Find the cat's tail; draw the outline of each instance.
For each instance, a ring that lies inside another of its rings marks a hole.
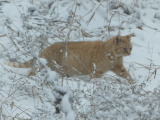
[[[29,68],[33,67],[34,63],[36,62],[36,58],[34,58],[30,60],[23,63],[18,63],[14,62],[4,61],[4,65],[5,64],[11,67],[20,68]]]

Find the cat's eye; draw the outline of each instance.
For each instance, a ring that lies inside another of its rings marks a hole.
[[[131,47],[130,50],[132,49]]]
[[[122,49],[126,51],[128,49],[124,48]]]

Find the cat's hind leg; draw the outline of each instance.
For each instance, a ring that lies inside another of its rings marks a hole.
[[[27,74],[28,78],[30,76],[34,76],[38,73],[36,72],[40,72],[44,67],[42,66],[39,68],[32,68],[28,75]]]

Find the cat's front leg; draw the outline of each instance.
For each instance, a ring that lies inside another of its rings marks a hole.
[[[134,81],[131,76],[123,65],[116,65],[112,70],[114,73],[123,78],[128,80],[129,83],[134,84]]]

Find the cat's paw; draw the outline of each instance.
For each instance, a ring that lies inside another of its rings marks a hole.
[[[127,79],[130,84],[134,84],[135,82],[129,74],[127,77]]]
[[[130,79],[129,82],[130,84],[134,84],[136,82],[132,79]]]

